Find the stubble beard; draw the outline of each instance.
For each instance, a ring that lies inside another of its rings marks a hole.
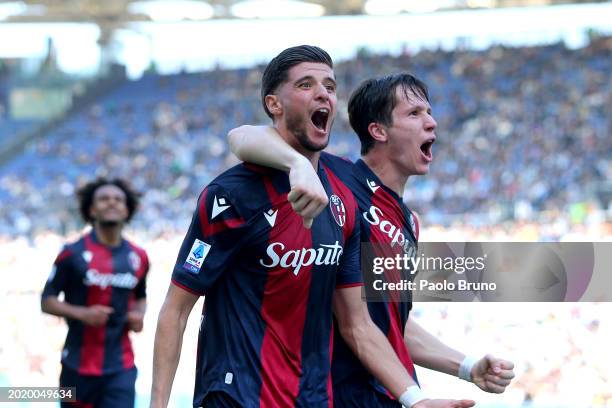
[[[329,135],[324,143],[318,144],[315,143],[308,138],[305,121],[298,115],[287,114],[286,122],[287,130],[294,135],[301,146],[308,151],[313,153],[321,151],[326,148],[329,143],[330,138]]]

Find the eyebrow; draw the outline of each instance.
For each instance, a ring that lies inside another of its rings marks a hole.
[[[315,78],[311,75],[306,75],[294,81],[294,84],[297,84],[303,81],[308,80],[314,80]],[[328,81],[332,82],[336,87],[337,85],[335,79],[329,76],[327,76],[321,81],[323,82]]]
[[[102,192],[104,193],[95,194],[94,197],[102,198],[111,197],[120,197],[124,199],[128,198],[127,197],[125,194],[108,192]]]

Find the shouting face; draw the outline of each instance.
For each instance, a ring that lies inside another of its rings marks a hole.
[[[428,174],[429,166],[433,159],[432,146],[436,139],[435,130],[437,124],[432,115],[430,104],[426,99],[409,91],[405,91],[402,87],[397,87],[395,96],[397,102],[392,112],[392,126],[385,126],[387,135],[389,158],[402,173],[407,176]]]
[[[271,95],[272,99],[271,110],[279,126],[284,127],[295,139],[293,144],[300,150],[304,150],[308,152],[317,152],[324,149],[329,142],[331,128],[336,112],[336,84],[332,68],[325,64],[321,63],[304,62],[290,68],[287,81],[282,84],[275,95]]]

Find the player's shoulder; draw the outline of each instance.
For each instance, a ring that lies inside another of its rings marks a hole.
[[[223,172],[211,181],[207,187],[209,190],[214,189],[224,190],[229,193],[238,194],[245,192],[247,195],[249,189],[257,188],[256,182],[267,176],[275,175],[283,172],[271,168],[243,162],[232,167]]]
[[[147,258],[147,254],[145,249],[141,246],[137,244],[132,240],[127,238],[123,238],[127,243],[129,248],[142,258]]]
[[[360,180],[357,173],[357,167],[355,163],[346,158],[341,157],[326,153],[321,156],[322,162],[326,169],[339,179],[343,185],[347,187],[356,199],[358,194],[357,194],[362,187],[360,184]]]
[[[86,250],[86,246],[85,242],[86,238],[90,233],[86,233],[75,238],[69,240],[68,242],[64,243],[57,256],[55,262],[57,263],[63,261],[83,252]]]
[[[220,186],[228,190],[231,190],[247,182],[260,178],[264,168],[260,166],[253,165],[249,163],[242,162],[231,167],[221,173],[210,182],[209,185],[213,185]]]
[[[267,177],[288,177],[283,172],[269,168],[248,163],[241,163],[222,173],[210,182],[204,189],[200,196],[200,203],[205,202],[207,207],[216,208],[225,208],[230,206],[242,217],[246,218],[260,210],[260,207],[266,206],[268,201],[268,196],[262,180]]]
[[[352,173],[353,169],[354,163],[347,158],[345,158],[328,153],[322,151],[320,159],[323,165],[329,168],[333,171],[337,173],[344,174]]]

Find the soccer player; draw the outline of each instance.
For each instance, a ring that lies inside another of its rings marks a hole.
[[[242,163],[225,172],[208,185],[201,194],[189,230],[180,250],[166,299],[160,312],[155,340],[152,407],[163,407],[167,405],[180,353],[182,337],[188,316],[199,296],[206,295],[198,346],[194,407],[330,407],[333,403],[331,384],[332,307],[337,317],[339,331],[362,364],[367,367],[396,398],[411,399],[405,389],[415,383],[396,356],[382,332],[374,325],[361,298],[361,275],[358,264],[359,224],[355,198],[336,172],[319,161],[320,151],[328,144],[331,125],[336,112],[336,87],[331,58],[324,50],[309,45],[285,49],[267,65],[262,80],[262,100],[264,108],[283,140],[293,147],[316,171],[326,194],[334,204],[314,219],[310,229],[306,229],[288,201],[289,179],[283,171]],[[450,401],[445,407],[471,407],[472,401]]]
[[[427,88],[424,83],[409,74],[402,73],[365,81],[352,94],[348,105],[350,124],[360,138],[362,159],[354,164],[325,153],[321,157],[321,162],[336,172],[356,196],[361,224],[361,239],[364,244],[372,244],[378,256],[393,257],[396,253],[412,256],[416,251],[419,232],[418,217],[407,208],[402,199],[405,184],[409,176],[426,174],[433,159],[432,146],[436,139],[435,133],[436,123],[432,115]],[[445,345],[415,322],[409,315],[412,304],[409,299],[401,299],[392,292],[381,302],[368,302],[368,308],[372,319],[387,336],[402,363],[416,381],[414,363],[471,381],[486,392],[502,393],[513,377],[513,363],[488,355],[479,359],[467,357]],[[294,210],[303,216],[307,225],[327,203],[312,168],[305,163],[299,154],[281,139],[274,128],[243,126],[230,132],[229,138],[230,146],[240,159],[291,171],[294,182],[290,197]],[[401,406],[358,360],[340,336],[335,336],[333,363],[334,403],[336,407],[396,407]],[[414,391],[424,399],[415,385]]]
[[[78,191],[80,213],[86,223],[90,223],[93,228],[76,242],[66,245],[57,257],[42,294],[41,308],[43,312],[66,318],[68,325],[68,331],[61,357],[62,367],[60,378],[60,387],[76,387],[77,404],[63,402],[61,406],[89,406],[98,408],[133,407],[135,402],[135,383],[137,372],[134,362],[134,356],[128,331],[140,332],[143,328],[143,321],[146,305],[146,277],[149,267],[148,258],[144,250],[122,237],[123,227],[133,216],[138,206],[140,196],[122,179],[109,180],[100,178],[87,184]],[[63,301],[57,298],[62,291],[64,295]]]

